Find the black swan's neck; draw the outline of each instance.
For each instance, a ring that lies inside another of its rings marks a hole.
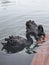
[[[33,40],[28,33],[27,35],[26,33],[27,40],[31,42],[31,44],[33,44]]]

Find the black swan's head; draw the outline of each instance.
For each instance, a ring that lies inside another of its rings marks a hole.
[[[45,39],[45,33],[42,25],[39,25],[38,28],[38,36],[42,36],[43,40]]]
[[[40,32],[44,32],[43,26],[41,24],[40,26],[39,24],[38,29]]]

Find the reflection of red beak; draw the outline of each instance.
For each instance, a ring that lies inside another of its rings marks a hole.
[[[46,39],[46,35],[43,35],[42,38],[43,41],[47,40]]]

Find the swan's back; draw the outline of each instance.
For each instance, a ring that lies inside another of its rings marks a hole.
[[[13,42],[14,40],[16,43],[23,44],[24,44],[28,41],[24,38],[19,36],[14,36],[13,38]]]
[[[9,38],[5,38],[6,43],[4,42],[2,43],[3,47],[4,45],[11,46],[17,46],[15,47],[24,46],[22,47],[30,46],[31,45],[31,41],[28,40],[20,36],[9,36]]]

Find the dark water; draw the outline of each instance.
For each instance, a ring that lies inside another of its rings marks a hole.
[[[48,8],[49,4],[49,0],[0,0],[0,65],[30,65],[31,62],[34,56],[34,54],[28,54],[24,52],[26,51],[23,50],[18,53],[11,54],[7,54],[4,49],[4,51],[1,51],[2,46],[1,43],[2,39],[4,39],[4,38],[9,36],[10,35],[19,35],[23,37],[25,37],[25,22],[30,19],[33,20],[38,24],[42,24],[44,28],[46,33],[49,33],[49,6]]]

